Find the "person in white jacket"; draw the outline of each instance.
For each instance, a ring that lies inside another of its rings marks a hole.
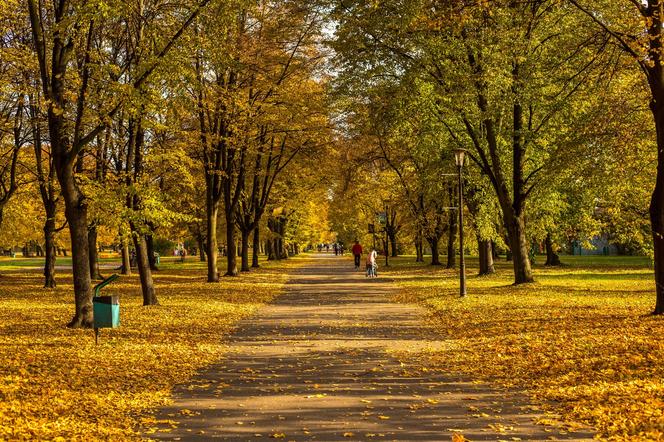
[[[367,258],[366,267],[366,277],[377,277],[377,253],[375,249],[371,249],[373,250],[368,254]]]

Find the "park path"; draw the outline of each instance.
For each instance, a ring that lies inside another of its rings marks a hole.
[[[454,432],[460,432],[470,440],[584,440],[592,434],[568,433],[559,428],[533,424],[538,418],[525,396],[436,371],[423,370],[416,357],[418,351],[443,344],[426,325],[424,308],[391,302],[389,298],[397,289],[385,279],[366,279],[363,272],[354,272],[350,259],[321,254],[293,274],[284,294],[273,303],[260,309],[255,317],[242,321],[228,343],[228,349],[222,361],[200,373],[189,384],[176,387],[173,405],[160,411],[156,418],[178,422],[171,426],[161,423],[161,430],[148,437],[163,440],[227,440],[240,441],[276,439],[302,441],[373,440],[450,441]],[[412,357],[397,359],[391,351],[412,351]]]

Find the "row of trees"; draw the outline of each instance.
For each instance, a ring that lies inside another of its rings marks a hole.
[[[482,273],[491,272],[496,247],[505,247],[513,262],[515,285],[534,281],[530,255],[532,242],[545,243],[548,263],[555,264],[558,245],[575,241],[584,242],[601,232],[636,251],[654,254],[657,289],[656,314],[664,313],[664,273],[661,268],[664,191],[658,181],[663,180],[661,122],[661,3],[657,2],[584,2],[580,0],[543,0],[478,2],[460,1],[443,3],[417,0],[407,2],[386,0],[378,3],[352,2],[334,3],[333,14],[338,25],[333,46],[336,52],[338,113],[344,122],[354,166],[362,169],[358,175],[378,177],[384,198],[397,199],[406,223],[416,226],[410,235],[419,251],[424,238],[432,251],[432,263],[438,264],[438,241],[448,233],[448,258],[454,254],[455,217],[449,209],[456,205],[453,149],[466,148],[471,163],[464,170],[468,214],[478,244]],[[351,186],[340,184],[339,195],[345,195]],[[653,131],[652,114],[658,130]]]
[[[223,220],[227,255],[226,275],[237,275],[236,231],[240,233],[241,270],[249,270],[249,243],[254,245],[253,266],[257,266],[261,227],[267,224],[277,241],[269,241],[273,256],[284,256],[288,222],[310,221],[306,210],[292,210],[312,182],[304,172],[329,143],[323,48],[320,43],[324,16],[316,5],[297,2],[249,2],[136,0],[130,2],[69,0],[11,1],[0,7],[2,29],[0,73],[0,107],[1,117],[0,214],[8,206],[14,226],[2,225],[3,235],[30,216],[19,208],[41,198],[46,287],[55,287],[56,232],[65,228],[69,233],[76,309],[69,327],[89,327],[92,323],[92,280],[100,275],[96,266],[99,234],[116,237],[123,243],[123,270],[130,272],[129,246],[134,248],[145,306],[158,303],[152,278],[154,266],[153,235],[190,229],[207,254],[209,282],[219,281],[217,219]]]
[[[219,222],[228,252],[226,276],[258,265],[258,249],[267,226],[271,256],[284,256],[283,238],[316,243],[328,227],[349,242],[363,233],[378,211],[388,210],[385,247],[396,253],[397,235],[411,239],[420,261],[426,243],[438,265],[440,240],[447,235],[447,266],[454,266],[456,226],[453,149],[465,148],[471,161],[465,169],[466,209],[477,243],[482,273],[490,273],[497,248],[506,249],[512,258],[516,285],[534,280],[529,254],[532,242],[542,242],[553,265],[558,244],[587,240],[601,231],[631,250],[654,254],[658,313],[664,312],[664,272],[660,266],[664,249],[664,139],[662,135],[664,88],[661,65],[661,5],[659,1],[522,0],[431,2],[424,0],[365,2],[166,0],[48,0],[8,0],[0,10],[2,28],[0,74],[0,216],[7,213],[0,237],[20,225],[22,214],[35,213],[25,201],[41,201],[46,259],[46,286],[54,286],[56,232],[66,228],[72,253],[76,311],[70,327],[91,326],[91,279],[99,276],[95,266],[98,235],[117,237],[123,244],[123,266],[129,271],[129,242],[135,248],[145,305],[158,303],[152,281],[154,236],[159,232],[188,229],[207,254],[207,280],[218,281]],[[333,75],[336,95],[328,98],[327,83]],[[334,65],[327,65],[327,48],[334,50]],[[330,120],[338,132],[330,135]]]

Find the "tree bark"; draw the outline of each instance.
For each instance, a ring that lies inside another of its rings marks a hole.
[[[229,276],[233,277],[238,275],[237,264],[237,253],[236,234],[233,221],[233,213],[229,214],[227,210],[225,210],[226,216],[226,238],[228,247],[227,248],[227,268],[225,276]]]
[[[275,238],[275,254],[277,258],[277,260],[280,260],[284,258],[283,244],[283,240],[281,238],[277,238],[276,240]]]
[[[256,268],[260,267],[259,262],[259,256],[261,244],[260,239],[260,230],[258,226],[256,226],[253,233],[252,268]]]
[[[137,265],[141,284],[143,299],[143,306],[159,304],[155,293],[155,289],[149,262],[145,235],[134,234],[134,244],[136,251]],[[136,226],[132,226],[132,231],[136,232]]]
[[[276,223],[278,236],[277,241],[277,253],[278,259],[288,259],[288,253],[286,249],[285,239],[285,234],[287,219],[285,216],[279,216]]]
[[[478,275],[483,276],[495,273],[495,269],[494,265],[492,249],[492,241],[480,239],[479,235],[477,236],[479,255],[479,271]]]
[[[100,274],[98,262],[97,237],[97,228],[95,222],[88,228],[88,245],[89,253],[88,257],[91,279],[100,280],[104,278]]]
[[[496,241],[491,240],[491,245],[490,243],[493,260],[495,260],[499,258],[499,256],[496,243],[494,242]]]
[[[545,245],[547,258],[546,259],[545,266],[557,266],[561,264],[559,256],[554,250],[553,246],[553,242],[549,233],[548,232],[545,241]]]
[[[45,248],[45,258],[44,275],[45,279],[44,286],[46,288],[56,288],[55,271],[56,256],[55,235],[56,226],[55,223],[55,209],[51,217],[47,212],[47,219],[44,226]]]
[[[514,284],[533,282],[532,270],[529,255],[529,246],[526,238],[524,218],[522,214],[518,216],[512,216],[511,212],[507,212],[508,223],[508,228],[514,273]]]
[[[451,210],[449,212],[448,230],[447,253],[447,259],[446,268],[449,269],[455,268],[456,264],[456,257],[455,244],[457,233],[457,220],[458,212]],[[452,202],[455,194],[454,190],[450,188],[448,193],[450,202]],[[459,210],[463,210],[463,208],[459,208]]]
[[[121,274],[124,275],[131,276],[131,262],[130,256],[129,245],[127,240],[123,240],[122,247],[122,263]]]
[[[447,257],[446,268],[451,269],[455,268],[456,264],[456,250],[454,242],[456,237],[456,233],[451,231],[450,231],[448,236],[447,251]]]
[[[268,257],[268,261],[274,260],[276,259],[274,249],[274,241],[270,239],[269,238],[266,242],[266,250]]]
[[[152,234],[146,234],[145,237],[146,248],[149,265],[151,271],[158,271],[154,249],[154,242]]]
[[[420,230],[417,231],[415,238],[416,262],[424,262],[424,256],[423,243],[422,234]]]
[[[247,272],[250,270],[249,265],[249,243],[250,231],[242,230],[241,233],[241,272]]]
[[[82,196],[75,187],[73,168],[66,166],[57,167],[62,192],[65,202],[65,215],[69,225],[71,248],[75,303],[75,311],[74,316],[68,324],[69,328],[91,328],[93,324],[92,293],[91,278],[89,264],[88,237],[87,204]],[[56,156],[56,164],[58,160]]]
[[[386,229],[387,235],[389,239],[389,245],[391,249],[390,253],[392,257],[398,257],[397,244],[397,235],[401,228],[398,224],[397,213],[396,209],[392,207],[386,213]]]
[[[397,257],[398,255],[397,244],[396,235],[390,235],[389,237],[390,241],[391,253],[391,257]]]
[[[204,240],[202,235],[198,234],[200,235],[197,235],[197,243],[199,251],[199,261],[202,262],[206,262],[206,244]]]
[[[206,214],[207,218],[207,269],[208,271],[207,282],[219,282],[219,274],[217,264],[218,256],[217,233],[218,203],[213,200],[210,194],[210,189],[208,189],[207,206]]]
[[[431,250],[431,261],[430,265],[442,265],[440,261],[439,252],[439,237],[427,237],[426,239],[430,246]]]
[[[652,72],[649,79],[653,97],[650,105],[655,121],[658,151],[657,162],[657,171],[655,187],[652,194],[649,210],[654,250],[654,272],[656,292],[656,303],[653,314],[657,315],[664,314],[664,69],[663,71],[661,60],[656,64],[657,72]]]

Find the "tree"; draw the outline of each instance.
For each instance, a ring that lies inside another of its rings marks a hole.
[[[490,181],[500,205],[504,226],[513,257],[515,284],[532,281],[526,226],[527,201],[535,188],[541,184],[540,177],[555,156],[552,138],[568,136],[561,123],[567,116],[576,93],[588,82],[590,67],[595,66],[596,48],[604,48],[607,42],[596,34],[579,32],[579,18],[554,1],[530,0],[523,2],[505,1],[440,5],[424,1],[407,2],[382,2],[380,8],[360,3],[342,4],[336,10],[339,23],[335,48],[355,93],[362,91],[362,81],[372,84],[386,78],[393,82],[409,77],[432,85],[440,123],[451,139],[449,144],[469,148],[473,162]]]
[[[580,0],[569,0],[569,2],[581,11],[637,63],[646,78],[650,91],[650,107],[655,125],[658,157],[657,162],[656,182],[651,197],[649,210],[654,253],[656,293],[656,303],[653,314],[664,314],[664,76],[663,49],[664,3],[660,0],[605,2],[600,2],[590,5]]]
[[[40,81],[44,100],[47,107],[47,117],[53,162],[65,205],[65,213],[71,240],[75,303],[75,313],[68,327],[92,327],[92,298],[88,240],[88,202],[76,179],[76,164],[85,149],[108,126],[108,120],[114,117],[123,106],[126,95],[122,92],[115,98],[119,88],[110,87],[96,89],[105,91],[105,99],[99,98],[96,103],[110,103],[108,107],[95,108],[89,97],[91,83],[108,80],[102,67],[110,67],[90,62],[98,54],[100,62],[104,57],[94,51],[102,52],[104,48],[96,44],[96,37],[103,28],[102,24],[109,21],[108,12],[115,8],[98,8],[96,4],[71,0],[37,2],[33,0],[26,0],[32,32],[32,41],[39,65]],[[176,9],[185,13],[186,20],[175,24],[172,36],[148,63],[140,69],[140,73],[129,86],[129,90],[138,90],[152,74],[160,61],[168,52],[209,0],[202,0],[190,13],[186,7]],[[123,66],[118,66],[117,72],[124,72]],[[162,17],[152,17],[157,20]]]

